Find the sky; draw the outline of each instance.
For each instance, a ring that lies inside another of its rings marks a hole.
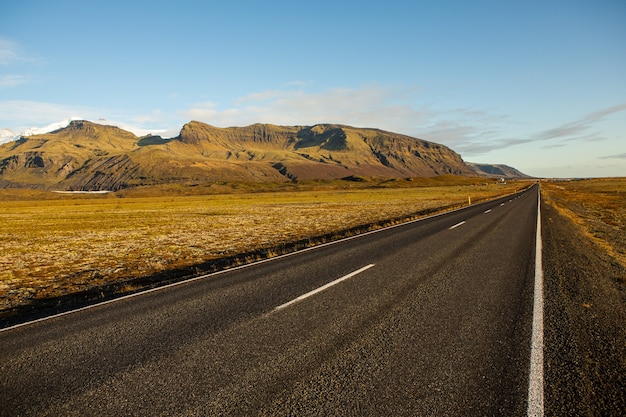
[[[324,122],[383,129],[444,144],[462,155],[464,161],[510,165],[530,175],[541,177],[593,177],[626,176],[626,1],[622,0],[472,0],[347,1],[341,0],[307,2],[270,0],[142,1],[0,0],[0,127],[17,133],[75,118],[116,125],[140,135],[151,133],[174,138],[185,123],[195,120],[222,127],[267,123],[282,125],[312,125]]]

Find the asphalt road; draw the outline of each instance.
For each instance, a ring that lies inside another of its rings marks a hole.
[[[527,410],[538,190],[534,186],[529,192],[268,261],[0,332],[0,416],[132,415],[237,415],[358,416],[525,415]]]

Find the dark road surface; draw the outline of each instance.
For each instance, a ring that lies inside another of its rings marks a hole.
[[[536,186],[521,194],[357,237],[268,261],[0,332],[0,416],[132,415],[159,416],[267,415],[288,416],[523,416],[527,411],[538,191]],[[296,302],[291,301],[341,278],[345,279]]]

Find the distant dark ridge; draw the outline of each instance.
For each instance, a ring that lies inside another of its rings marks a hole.
[[[510,179],[515,179],[532,178],[531,176],[527,175],[512,167],[506,165],[500,164],[489,164],[473,163],[469,162],[466,164],[473,168],[476,174],[480,176],[493,177],[500,177]]]

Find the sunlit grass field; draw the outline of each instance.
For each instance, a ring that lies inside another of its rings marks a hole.
[[[609,255],[626,268],[626,178],[606,178],[575,181],[547,182],[542,184],[542,192],[547,203],[551,204],[557,208],[559,212],[569,218],[590,239],[602,250],[606,251]]]
[[[268,248],[353,227],[411,215],[427,209],[463,204],[516,191],[528,183],[466,185],[462,184],[425,186],[407,181],[400,184],[319,184],[297,187],[267,188],[262,192],[253,192],[245,186],[215,189],[141,189],[101,195],[70,195],[38,191],[14,190],[0,190],[0,310],[28,303],[33,299],[59,296],[172,269],[197,265],[216,259],[262,248]]]

